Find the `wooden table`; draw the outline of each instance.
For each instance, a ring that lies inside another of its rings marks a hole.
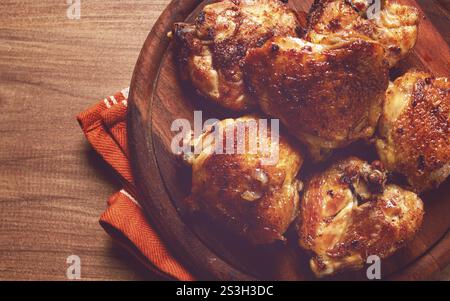
[[[82,279],[140,280],[157,278],[113,244],[111,239],[98,225],[98,218],[105,208],[106,199],[120,187],[109,168],[88,145],[75,119],[76,115],[98,100],[128,85],[141,46],[153,24],[170,0],[123,0],[119,1],[81,0],[81,19],[70,20],[66,14],[68,6],[65,1],[2,0],[0,4],[0,171],[0,279],[39,279],[66,280],[66,258],[73,254],[81,257]],[[450,280],[450,267],[434,278]],[[440,0],[443,14],[448,14],[449,0]]]

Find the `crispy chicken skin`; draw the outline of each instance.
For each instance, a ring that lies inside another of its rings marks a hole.
[[[307,40],[316,43],[333,43],[333,36],[342,34],[347,35],[364,35],[380,43],[385,47],[386,53],[386,58],[390,67],[394,67],[400,60],[407,56],[416,43],[418,34],[419,13],[416,8],[410,6],[399,4],[393,1],[383,1],[382,9],[378,17],[369,19],[367,10],[372,11],[369,1],[359,0],[316,0],[312,6],[309,14]]]
[[[181,64],[183,69],[182,74],[191,81],[200,94],[226,108],[237,111],[247,110],[255,106],[255,102],[248,95],[243,81],[242,64],[248,49],[261,46],[271,37],[280,35],[295,36],[299,25],[296,14],[288,8],[284,1],[276,0],[225,0],[205,6],[197,18],[194,24],[178,23],[174,25],[175,38],[180,45]]]
[[[317,161],[324,159],[333,149],[344,147],[358,139],[371,137],[374,133],[381,111],[388,83],[388,68],[384,58],[384,49],[379,43],[351,37],[347,40],[339,37],[340,41],[332,45],[313,44],[297,38],[285,37],[277,37],[267,42],[262,48],[252,49],[247,56],[245,69],[249,90],[255,94],[261,108],[266,114],[280,119],[293,135],[306,144],[313,159]]]
[[[422,223],[423,213],[423,204],[420,198],[414,193],[403,189],[395,185],[385,185],[386,175],[379,161],[369,164],[357,158],[350,158],[337,163],[324,172],[316,174],[306,183],[301,202],[298,232],[300,246],[313,254],[310,264],[312,271],[319,277],[329,276],[347,270],[353,270],[362,268],[369,255],[374,255],[385,258],[391,255],[408,241],[412,239]]]
[[[212,132],[206,132],[196,143],[203,141],[204,148],[200,154],[190,157],[188,161],[192,166],[192,191],[187,200],[195,211],[203,212],[213,221],[224,225],[233,232],[255,244],[267,244],[279,240],[284,240],[283,235],[291,223],[298,216],[298,204],[299,198],[298,191],[301,187],[301,183],[295,178],[303,162],[302,156],[290,143],[285,137],[279,135],[279,159],[268,165],[262,163],[261,159],[269,157],[268,152],[259,150],[252,153],[248,148],[250,144],[249,137],[257,137],[257,143],[272,146],[270,129],[266,135],[249,135],[250,131],[247,126],[245,138],[246,151],[239,154],[219,154],[210,151],[215,147],[215,139],[211,139]],[[215,125],[215,127],[224,129],[230,125],[234,132],[239,122],[257,121],[257,117],[248,116],[235,119],[226,119]],[[225,146],[231,131],[225,131],[223,135],[223,145]],[[235,132],[233,149],[236,150],[238,144]]]
[[[409,183],[415,191],[420,192],[437,187],[441,183],[450,175],[450,133],[449,129],[450,119],[450,82],[448,78],[436,78],[426,72],[410,71],[389,86],[379,127],[379,133],[376,143],[377,150],[380,157],[387,169],[405,175]]]

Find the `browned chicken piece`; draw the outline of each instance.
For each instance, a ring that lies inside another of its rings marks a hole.
[[[174,25],[175,37],[181,47],[181,64],[183,68],[182,75],[192,82],[194,87],[205,97],[226,108],[237,111],[246,110],[255,106],[255,102],[249,97],[243,80],[242,67],[243,61],[248,49],[261,46],[271,37],[280,35],[295,36],[299,26],[296,14],[281,0],[225,0],[205,6],[197,18],[194,24],[178,23]]]
[[[299,243],[301,247],[313,254],[310,264],[311,269],[317,277],[329,276],[348,270],[354,270],[362,268],[369,256],[374,255],[385,258],[391,255],[414,237],[421,225],[423,216],[423,204],[420,198],[414,193],[395,185],[385,185],[386,175],[379,161],[369,164],[357,158],[350,158],[337,163],[324,172],[316,174],[306,183],[300,206],[299,225]]]
[[[371,137],[375,131],[388,85],[388,68],[384,58],[384,48],[378,43],[350,37],[346,40],[339,37],[339,41],[332,45],[313,44],[297,38],[285,37],[278,37],[269,41],[261,48],[250,50],[247,56],[245,69],[249,90],[254,92],[262,110],[267,114],[281,120],[291,133],[308,146],[309,151],[315,161],[324,159],[334,149],[344,147],[356,140]]]
[[[257,117],[246,116],[236,119],[227,119],[222,121],[214,126],[215,130],[204,133],[201,138],[195,139],[195,144],[203,142],[203,149],[201,153],[193,156],[186,156],[188,163],[192,164],[192,191],[187,200],[195,211],[203,212],[213,221],[223,225],[236,234],[255,244],[267,244],[279,240],[284,240],[284,234],[293,220],[297,217],[299,196],[298,192],[301,188],[301,182],[295,178],[303,163],[302,155],[290,143],[284,136],[273,135],[270,127],[266,135],[254,134],[250,122],[259,122]],[[238,139],[236,132],[241,125],[245,126],[245,139]],[[249,146],[257,143],[268,146],[267,150],[252,150]],[[235,154],[225,153],[221,154],[214,150],[227,147],[231,146]],[[218,131],[222,131],[223,144],[218,144],[222,139],[217,135]],[[239,151],[239,145],[246,145],[246,151]],[[275,154],[278,160],[266,160]],[[232,145],[225,142],[231,136]],[[272,137],[279,137],[278,142]]]
[[[415,46],[418,34],[419,14],[416,8],[410,6],[399,4],[393,1],[382,1],[382,8],[378,15],[373,15],[375,7],[373,1],[359,0],[348,1],[346,0],[316,0],[313,5],[310,11],[306,39],[315,43],[334,43],[334,37],[337,35],[364,35],[380,43],[385,47],[386,53],[386,58],[390,67],[394,67],[400,60],[407,56],[411,49]]]
[[[450,175],[450,82],[448,78],[437,78],[426,72],[411,71],[391,83],[387,93],[383,111],[379,126],[379,136],[376,141],[376,145],[379,156],[387,169],[405,175],[409,183],[415,191],[420,192],[437,187]]]

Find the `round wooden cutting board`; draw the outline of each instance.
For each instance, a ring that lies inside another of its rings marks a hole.
[[[296,238],[291,228],[287,234],[288,242],[264,246],[252,246],[229,234],[220,227],[200,216],[190,216],[182,200],[189,194],[191,179],[190,170],[182,164],[170,150],[171,139],[176,134],[169,129],[174,119],[183,118],[193,121],[193,110],[203,110],[203,121],[211,117],[222,118],[235,115],[207,104],[196,95],[191,88],[180,83],[176,61],[174,47],[167,36],[174,22],[191,20],[206,2],[191,0],[180,0],[171,2],[159,19],[146,40],[135,68],[130,90],[129,123],[129,139],[136,182],[141,194],[140,200],[154,226],[175,256],[200,279],[237,280],[304,280],[315,279],[308,266],[309,256],[296,246]],[[450,261],[450,187],[448,179],[439,189],[422,196],[426,212],[423,226],[416,239],[392,256],[382,262],[382,279],[408,280],[423,279],[448,265]],[[439,22],[446,22],[443,27],[434,25],[428,17],[421,21],[418,43],[414,51],[391,76],[396,76],[413,67],[431,71],[434,75],[449,76],[450,68],[450,48],[442,37],[448,36],[450,21],[444,17]],[[364,146],[357,146],[338,152],[337,157],[356,153],[367,159],[375,159],[373,151]],[[365,269],[357,272],[351,272],[332,278],[352,280],[367,279]],[[311,1],[291,0],[290,4],[298,11],[308,11]],[[431,1],[417,1],[428,5],[422,7],[422,14],[438,13]],[[420,8],[419,4],[414,1],[400,1],[409,3]],[[306,166],[301,173],[307,173],[313,168]]]

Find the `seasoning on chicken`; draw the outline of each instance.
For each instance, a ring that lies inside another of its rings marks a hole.
[[[295,12],[289,9],[286,4],[279,0],[225,0],[205,6],[198,16],[194,24],[178,23],[174,24],[174,35],[180,46],[180,54],[182,69],[181,76],[191,81],[200,94],[212,101],[226,108],[237,111],[247,110],[255,106],[254,100],[248,96],[243,78],[242,65],[248,50],[256,47],[260,47],[269,39],[274,36],[295,36],[300,27]]]
[[[413,190],[420,192],[437,187],[450,175],[450,80],[444,77],[437,78],[425,72],[411,71],[391,83],[388,90],[379,127],[379,133],[376,143],[378,153],[382,161],[388,170],[405,175]]]
[[[381,1],[380,7],[374,6],[376,1],[354,0],[350,1],[346,0],[316,0],[312,6],[309,15],[307,40],[315,43],[326,44],[333,44],[336,36],[363,35],[371,39],[380,43],[384,46],[386,58],[391,68],[395,66],[399,61],[407,56],[416,43],[418,34],[419,14],[416,8],[391,1]],[[382,9],[376,14],[377,8]]]
[[[384,59],[384,48],[378,43],[362,38],[351,37],[344,39],[340,36],[336,36],[334,45],[314,44],[301,39],[289,37],[278,37],[269,41],[261,48],[250,50],[247,56],[245,69],[249,90],[255,94],[262,110],[272,117],[279,118],[293,135],[306,144],[312,157],[317,161],[324,159],[334,149],[344,147],[356,140],[371,137],[374,133],[382,108],[382,104],[389,81],[388,76],[388,67]]]
[[[256,117],[248,116],[235,119],[226,119],[213,126],[213,130],[207,131],[199,138],[194,140],[194,144],[203,143],[202,152],[190,156],[186,156],[188,163],[192,165],[192,191],[187,200],[194,211],[202,212],[215,222],[225,225],[228,229],[255,244],[265,244],[284,239],[283,235],[298,214],[299,191],[302,187],[296,177],[303,163],[303,157],[291,144],[285,136],[273,134],[271,126],[267,131],[267,135],[259,134],[260,126]],[[244,139],[238,139],[238,128],[244,128]],[[252,149],[251,145],[267,146],[267,149]],[[227,153],[219,153],[216,149],[228,149]],[[268,160],[275,153],[276,160]],[[279,137],[277,142],[274,137]],[[227,140],[232,142],[227,145]]]
[[[414,193],[393,185],[386,184],[386,175],[380,162],[368,163],[356,158],[350,158],[337,163],[324,172],[316,174],[307,182],[301,199],[298,232],[300,246],[313,254],[310,263],[312,271],[319,277],[329,276],[348,270],[356,270],[362,268],[370,255],[376,255],[383,259],[390,256],[407,242],[413,238],[421,225],[423,217],[423,204],[420,198]]]

